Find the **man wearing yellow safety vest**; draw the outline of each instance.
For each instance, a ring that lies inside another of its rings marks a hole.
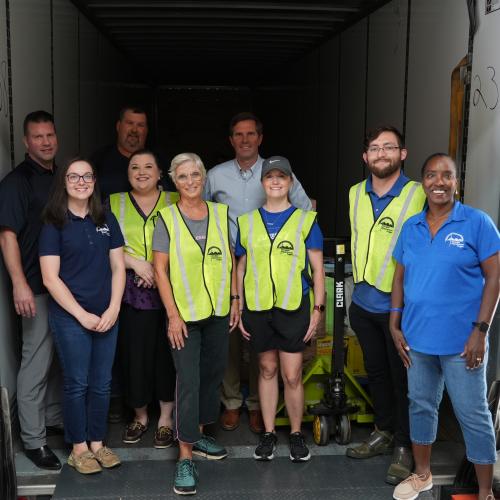
[[[408,218],[422,210],[425,200],[425,195],[420,184],[407,178],[401,170],[401,163],[407,155],[401,132],[391,126],[381,126],[368,132],[364,145],[363,159],[370,172],[368,179],[351,187],[349,195],[351,234],[351,251],[355,287],[349,312],[350,323],[358,338],[363,352],[375,414],[375,429],[361,445],[347,449],[347,456],[360,459],[392,453],[392,460],[385,479],[389,484],[397,484],[411,474],[413,462],[409,433],[409,425],[406,371],[394,346],[389,329],[390,297],[395,266],[392,253],[403,224]]]

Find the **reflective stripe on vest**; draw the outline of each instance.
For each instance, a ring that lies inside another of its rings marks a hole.
[[[178,193],[172,192],[160,192],[156,203],[145,221],[143,217],[138,211],[131,199],[128,192],[110,194],[110,207],[120,226],[124,238],[125,244],[124,251],[135,258],[142,260],[152,261],[152,237],[159,210],[175,202],[179,197]]]
[[[246,305],[250,311],[264,311],[276,307],[286,310],[296,310],[300,305],[302,298],[302,273],[305,267],[306,257],[305,241],[316,219],[316,213],[295,209],[271,242],[271,240],[259,210],[255,210],[238,218],[241,245],[246,249],[247,257],[244,284]]]
[[[194,238],[186,225],[178,207],[174,204],[160,211],[160,215],[165,223],[170,239],[169,274],[175,301],[180,314],[184,321],[198,321],[214,315],[223,316],[229,314],[232,261],[229,244],[227,205],[206,202],[208,209],[208,222],[206,243],[204,253]]]
[[[392,254],[403,224],[407,219],[422,210],[425,202],[425,195],[420,184],[410,181],[404,186],[399,196],[395,196],[375,221],[370,196],[366,191],[366,180],[352,187],[349,194],[351,227],[352,231],[351,246],[354,280],[356,284],[363,281],[388,294],[392,287],[392,282],[395,266]]]

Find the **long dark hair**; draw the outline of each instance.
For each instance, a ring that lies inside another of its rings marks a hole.
[[[96,176],[96,170],[93,164],[87,159],[79,157],[75,157],[69,161],[62,167],[57,167],[49,201],[42,213],[42,221],[47,224],[52,224],[58,228],[62,228],[68,220],[68,198],[66,190],[66,176],[70,166],[76,162],[81,161],[89,164],[92,169],[94,176]],[[102,226],[105,222],[105,216],[101,201],[97,183],[95,183],[93,192],[88,201],[89,215],[96,226]]]

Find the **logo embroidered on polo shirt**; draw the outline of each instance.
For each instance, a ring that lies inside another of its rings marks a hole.
[[[459,248],[463,248],[464,246],[464,238],[462,234],[452,232],[448,234],[445,238],[445,242],[446,242],[451,246],[455,246]]]
[[[98,232],[102,234],[103,235],[110,237],[110,230],[107,224],[105,223],[104,225],[96,227],[96,232]]]
[[[380,229],[389,233],[392,234],[394,230],[394,221],[389,217],[383,217],[378,223],[380,227]]]

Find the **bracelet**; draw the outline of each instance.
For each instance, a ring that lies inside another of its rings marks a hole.
[[[230,299],[231,301],[234,300],[239,300],[240,298],[240,296],[236,294],[237,295],[230,295]]]
[[[392,312],[398,312],[402,313],[403,312],[403,308],[399,308],[395,307],[396,308],[390,308],[389,311]]]

